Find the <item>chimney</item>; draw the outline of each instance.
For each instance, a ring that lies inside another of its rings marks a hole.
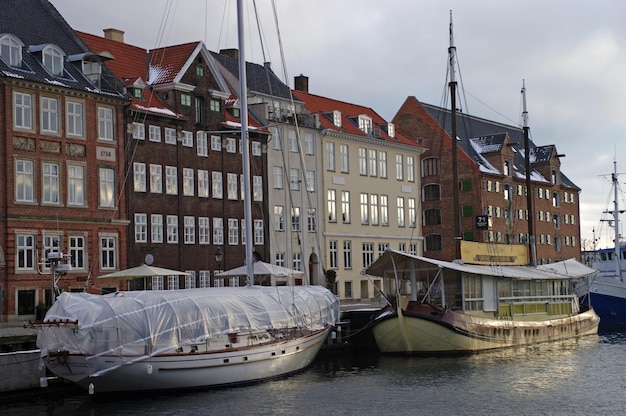
[[[116,41],[122,43],[124,43],[124,33],[126,32],[117,29],[111,28],[103,30],[105,38],[111,40]]]
[[[307,93],[309,92],[308,81],[309,81],[308,77],[303,75],[304,74],[300,74],[299,76],[294,77],[294,82],[295,90]]]
[[[220,54],[223,55],[227,56],[234,59],[238,59],[239,57],[238,49],[234,48],[230,48],[232,49],[224,49],[220,50]]]

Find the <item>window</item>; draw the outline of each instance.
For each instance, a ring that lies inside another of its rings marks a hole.
[[[224,226],[223,219],[221,218],[214,218],[213,221],[213,244],[216,245],[223,245],[224,241]]]
[[[133,133],[133,139],[141,140],[145,140],[145,125],[142,123],[134,122],[132,123]]]
[[[403,180],[403,172],[404,168],[403,159],[403,155],[399,154],[396,154],[396,179],[399,180]]]
[[[83,236],[69,236],[68,238],[70,259],[70,263],[73,269],[82,270],[86,269],[86,258],[87,260],[85,237]]]
[[[296,168],[290,168],[290,189],[293,190],[300,190],[300,170]]]
[[[257,245],[263,245],[264,243],[264,233],[263,220],[254,220],[254,244]]]
[[[208,133],[201,131],[196,132],[197,151],[197,155],[207,157],[208,155]]]
[[[371,148],[368,152],[369,171],[369,175],[374,177],[377,176],[377,151]]]
[[[510,185],[506,184],[505,183],[503,191],[503,195],[505,200],[510,201],[512,200],[512,193]]]
[[[301,231],[301,224],[300,207],[292,207],[291,210],[291,221],[292,231],[297,232]]]
[[[114,169],[108,168],[99,168],[99,203],[101,208],[114,208],[116,204],[115,195],[115,182]]]
[[[66,130],[68,135],[75,136],[84,137],[84,106],[82,102],[66,101]]]
[[[284,206],[276,205],[278,206],[274,206],[274,227],[275,231],[284,231],[285,229],[284,214]]]
[[[62,76],[64,68],[63,66],[64,54],[59,48],[53,45],[48,45],[43,49],[42,54],[42,62],[45,68],[53,75]]]
[[[503,173],[505,176],[509,176],[511,175],[510,166],[510,162],[507,160],[505,160],[503,166]]]
[[[210,108],[209,106],[210,111],[216,112],[220,112],[221,110],[221,101],[216,99],[210,99]]]
[[[102,140],[110,141],[114,141],[113,122],[113,109],[106,107],[98,107],[98,138]]]
[[[18,67],[18,68],[22,66],[22,50],[23,44],[16,38],[10,35],[5,35],[0,38],[0,56],[5,62],[7,64],[12,67]]]
[[[332,116],[333,118],[333,124],[338,127],[342,127],[341,112],[337,110],[333,110]]]
[[[192,216],[184,216],[184,244],[195,244],[195,218]]]
[[[351,241],[349,240],[344,240],[343,243],[344,265],[344,269],[351,269],[352,267],[352,256]]]
[[[35,307],[36,295],[36,290],[17,290],[17,315],[32,315],[36,313]]]
[[[379,174],[381,178],[387,178],[387,153],[384,151],[379,151],[378,155],[379,167]]]
[[[30,130],[33,129],[33,110],[32,97],[30,94],[26,94],[18,92],[14,92],[14,128],[26,129]]]
[[[149,141],[153,142],[157,142],[160,143],[161,141],[161,130],[160,126],[153,125],[149,125]]]
[[[424,246],[424,250],[427,251],[441,251],[442,249],[442,236],[438,234],[431,234],[426,236],[425,235]]]
[[[35,236],[28,234],[18,234],[16,237],[16,250],[17,254],[16,263],[16,271],[25,270],[35,270]]]
[[[135,162],[133,163],[134,179],[134,192],[146,192],[146,168],[145,163]]]
[[[183,168],[183,196],[194,196],[194,170],[191,168]]]
[[[214,151],[221,151],[222,146],[221,137],[219,136],[211,136],[211,150]]]
[[[166,166],[166,194],[172,195],[176,195],[178,190],[177,179],[177,167],[173,166]]]
[[[135,243],[147,243],[147,214],[143,213],[134,213],[135,231]]]
[[[274,166],[273,170],[274,172],[274,188],[277,189],[283,189],[284,185],[283,172],[283,168],[280,166]]]
[[[50,235],[44,232],[42,237],[43,247],[43,254],[54,251],[60,251],[61,243],[60,244],[61,238],[61,234]],[[44,264],[44,269],[49,270],[48,266]]]
[[[182,134],[183,134],[182,141],[182,145],[185,147],[193,147],[194,140],[193,137],[193,133],[189,131],[183,131]]]
[[[407,156],[406,160],[407,176],[407,181],[412,182],[416,181],[415,180],[415,174],[414,157],[412,156]]]
[[[203,77],[204,75],[204,68],[203,66],[199,64],[200,65],[196,65],[196,75],[199,77]]]
[[[307,230],[310,232],[314,232],[317,230],[316,225],[316,209],[314,208],[310,208],[308,209],[307,218]]]
[[[205,288],[210,287],[210,271],[206,270],[200,270],[199,275],[199,287],[201,288]]]
[[[167,215],[166,219],[167,221],[167,243],[177,244],[179,242],[178,223],[178,217],[175,215]]]
[[[292,152],[298,152],[299,149],[298,144],[297,136],[295,131],[293,130],[288,130],[288,137],[289,151]]]
[[[251,144],[251,152],[253,156],[261,156],[262,154],[262,147],[260,142],[254,141]]]
[[[381,225],[385,226],[389,226],[388,201],[388,196],[386,195],[381,195],[380,198],[380,217]]]
[[[273,146],[274,150],[281,151],[282,149],[282,140],[281,136],[282,130],[280,130],[275,127],[270,127],[271,133],[271,139],[273,142]]]
[[[342,219],[343,223],[350,223],[350,192],[348,191],[342,191],[342,199],[341,203],[342,209]]]
[[[179,288],[179,276],[175,275],[168,275],[167,277],[168,287],[167,285],[167,290],[178,290]]]
[[[301,271],[302,269],[302,254],[298,252],[294,253],[293,252],[293,257],[292,266],[294,270]]]
[[[100,264],[102,270],[109,270],[117,268],[116,262],[117,258],[116,251],[116,237],[103,235],[100,238],[100,250],[101,254],[100,259],[101,259]]]
[[[305,153],[308,155],[313,155],[315,154],[314,141],[314,137],[312,133],[305,133],[304,135]]]
[[[185,276],[185,289],[192,289],[196,287],[196,278],[195,271],[187,271],[187,272],[192,274],[190,275]]]
[[[253,201],[262,201],[263,199],[263,185],[262,176],[253,176],[253,184],[252,188],[253,196]]]
[[[408,205],[408,214],[409,226],[412,227],[416,227],[416,218],[417,214],[416,207],[416,199],[414,198],[409,198],[407,199]]]
[[[369,135],[372,131],[372,120],[369,116],[363,115],[359,115],[358,118],[359,129]]]
[[[311,170],[307,170],[306,173],[306,188],[307,192],[315,192],[316,190],[316,182],[315,171]]]
[[[422,160],[421,165],[422,163],[422,177],[430,176],[434,176],[439,174],[439,159],[437,158],[427,158]]]
[[[42,183],[42,199],[43,203],[54,204],[60,204],[60,199],[59,189],[60,187],[60,169],[58,164],[54,163],[47,163],[43,162]]]
[[[58,100],[54,98],[46,97],[41,97],[41,131],[45,133],[59,133],[59,117]]]
[[[162,276],[153,276],[152,279],[152,290],[164,290],[164,277]]]
[[[364,148],[359,148],[358,150],[359,164],[359,174],[363,176],[368,174],[367,173],[367,156],[366,149]]]
[[[326,164],[328,172],[329,171],[335,171],[335,147],[333,142],[327,142],[326,145],[326,155],[327,159]]]
[[[336,196],[336,190],[330,188],[327,192],[327,202],[328,216],[328,220],[331,222],[336,222],[337,220],[337,208],[336,203],[337,205]]]
[[[378,195],[373,194],[371,195],[370,196],[370,221],[371,225],[378,225],[379,223],[379,214],[378,199]]]
[[[229,153],[236,153],[237,143],[236,139],[234,138],[227,138],[226,141],[226,151]]]
[[[285,267],[285,253],[276,253],[275,262],[276,265],[278,266]]]
[[[165,143],[174,145],[176,144],[177,134],[175,129],[166,127],[165,130]]]
[[[235,245],[239,244],[239,221],[236,219],[229,218],[228,221],[228,241],[229,245]]]
[[[559,196],[557,192],[554,192],[552,196],[552,206],[555,207],[559,207]]]
[[[223,187],[222,172],[212,172],[212,194],[214,199],[222,199],[223,197]]]
[[[198,181],[198,197],[201,197],[208,198],[209,194],[209,180],[208,171],[206,170],[199,170],[197,171]]]
[[[349,150],[348,145],[342,144],[339,146],[340,154],[340,171],[343,173],[348,173],[349,171]]]
[[[151,243],[163,243],[163,216],[160,214],[151,214]]]
[[[424,201],[439,200],[440,198],[440,185],[438,184],[429,184],[424,186],[423,195]]]
[[[191,106],[191,95],[187,93],[181,93],[181,97],[180,95],[181,101],[181,105],[184,106]]]
[[[237,194],[238,186],[237,177],[238,175],[234,173],[227,173],[227,198],[230,200],[237,200],[238,195]]]
[[[337,240],[330,240],[329,243],[329,268],[334,269],[338,268],[338,244]]]
[[[369,211],[368,206],[369,202],[369,198],[367,193],[361,193],[360,196],[360,206],[361,220],[361,224],[366,225],[370,224],[369,223]]]
[[[68,205],[77,205],[81,206],[85,204],[85,196],[86,194],[85,183],[84,166],[78,165],[68,165],[68,187],[67,191],[68,195]]]
[[[162,193],[162,183],[163,185],[162,176],[162,166],[160,165],[150,164],[150,193]]]
[[[402,197],[397,197],[397,218],[398,226],[400,227],[404,227],[405,225],[405,215],[404,198]]]
[[[199,244],[210,244],[211,239],[210,238],[210,222],[208,217],[198,217],[198,230]]]
[[[205,107],[204,98],[202,97],[195,97],[195,119],[196,123],[203,123],[205,119]]]
[[[424,225],[428,226],[433,225],[437,225],[441,224],[441,213],[440,209],[428,209],[424,211]]]
[[[351,281],[347,281],[345,282],[344,283],[344,294],[345,298],[352,298],[352,283]]]
[[[373,263],[374,259],[374,243],[368,242],[366,242],[362,244],[362,254],[363,268],[367,268],[368,267]]]

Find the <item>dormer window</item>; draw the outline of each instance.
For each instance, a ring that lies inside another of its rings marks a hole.
[[[504,161],[504,170],[503,174],[506,176],[510,176],[511,174],[510,166],[510,162],[507,160],[508,161]]]
[[[340,127],[342,126],[341,117],[341,112],[337,110],[334,110],[333,113],[333,124],[338,127]]]
[[[358,121],[359,129],[369,135],[372,131],[372,121],[371,117],[364,115],[359,115],[358,117]]]
[[[388,123],[387,126],[387,133],[390,137],[395,138],[395,125],[392,123]]]
[[[9,34],[4,35],[0,36],[0,56],[9,66],[18,68],[22,66],[22,49],[24,45],[18,38],[14,36]]]
[[[43,48],[42,53],[42,62],[45,67],[52,75],[59,76],[63,76],[64,67],[63,63],[65,55],[61,49],[54,45],[48,45]]]
[[[552,173],[552,182],[553,184],[557,184],[558,182],[558,172],[555,170],[553,170]]]
[[[82,67],[83,72],[91,82],[95,85],[99,87],[100,85],[101,73],[102,69],[100,61],[90,60],[82,60]]]

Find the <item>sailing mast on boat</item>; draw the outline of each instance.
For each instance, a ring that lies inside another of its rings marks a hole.
[[[456,259],[460,258],[460,240],[462,239],[460,229],[460,217],[459,194],[458,185],[459,181],[458,176],[458,164],[457,160],[458,146],[457,140],[456,99],[456,88],[457,84],[455,75],[456,53],[456,49],[454,45],[453,30],[452,11],[450,11],[450,20],[449,31],[450,45],[448,50],[449,54],[449,64],[450,80],[449,84],[451,99],[451,116],[452,150],[453,189],[454,234],[455,254]]]
[[[531,266],[536,266],[536,251],[534,231],[534,220],[533,197],[531,190],[531,175],[530,152],[530,143],[529,136],[528,115],[526,101],[526,95],[525,80],[523,80],[522,90],[521,91],[523,103],[523,110],[522,114],[523,124],[523,130],[525,154],[525,167],[526,189],[528,220],[528,242]]]

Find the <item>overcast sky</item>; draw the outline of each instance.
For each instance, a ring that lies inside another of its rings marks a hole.
[[[274,0],[278,23],[274,20],[272,0],[257,0],[262,35],[265,39],[264,52],[261,48],[251,0],[244,0],[247,5],[247,60],[258,63],[270,61],[274,71],[292,87],[294,75],[308,75],[311,93],[370,107],[387,120],[391,120],[408,95],[426,103],[444,106],[450,9],[453,13],[455,42],[460,70],[459,86],[464,90],[463,112],[512,125],[521,125],[521,84],[525,78],[531,138],[538,145],[555,144],[562,157],[562,171],[580,187],[581,237],[590,245],[594,235],[601,247],[612,244],[612,231],[600,223],[602,212],[611,207],[610,176],[616,158],[621,184],[626,182],[626,88],[623,79],[626,67],[626,0],[532,0],[518,1],[496,0]],[[235,0],[116,0],[96,1],[50,0],[74,29],[98,35],[107,27],[124,30],[126,42],[146,49],[201,40],[212,50],[237,47]]]

